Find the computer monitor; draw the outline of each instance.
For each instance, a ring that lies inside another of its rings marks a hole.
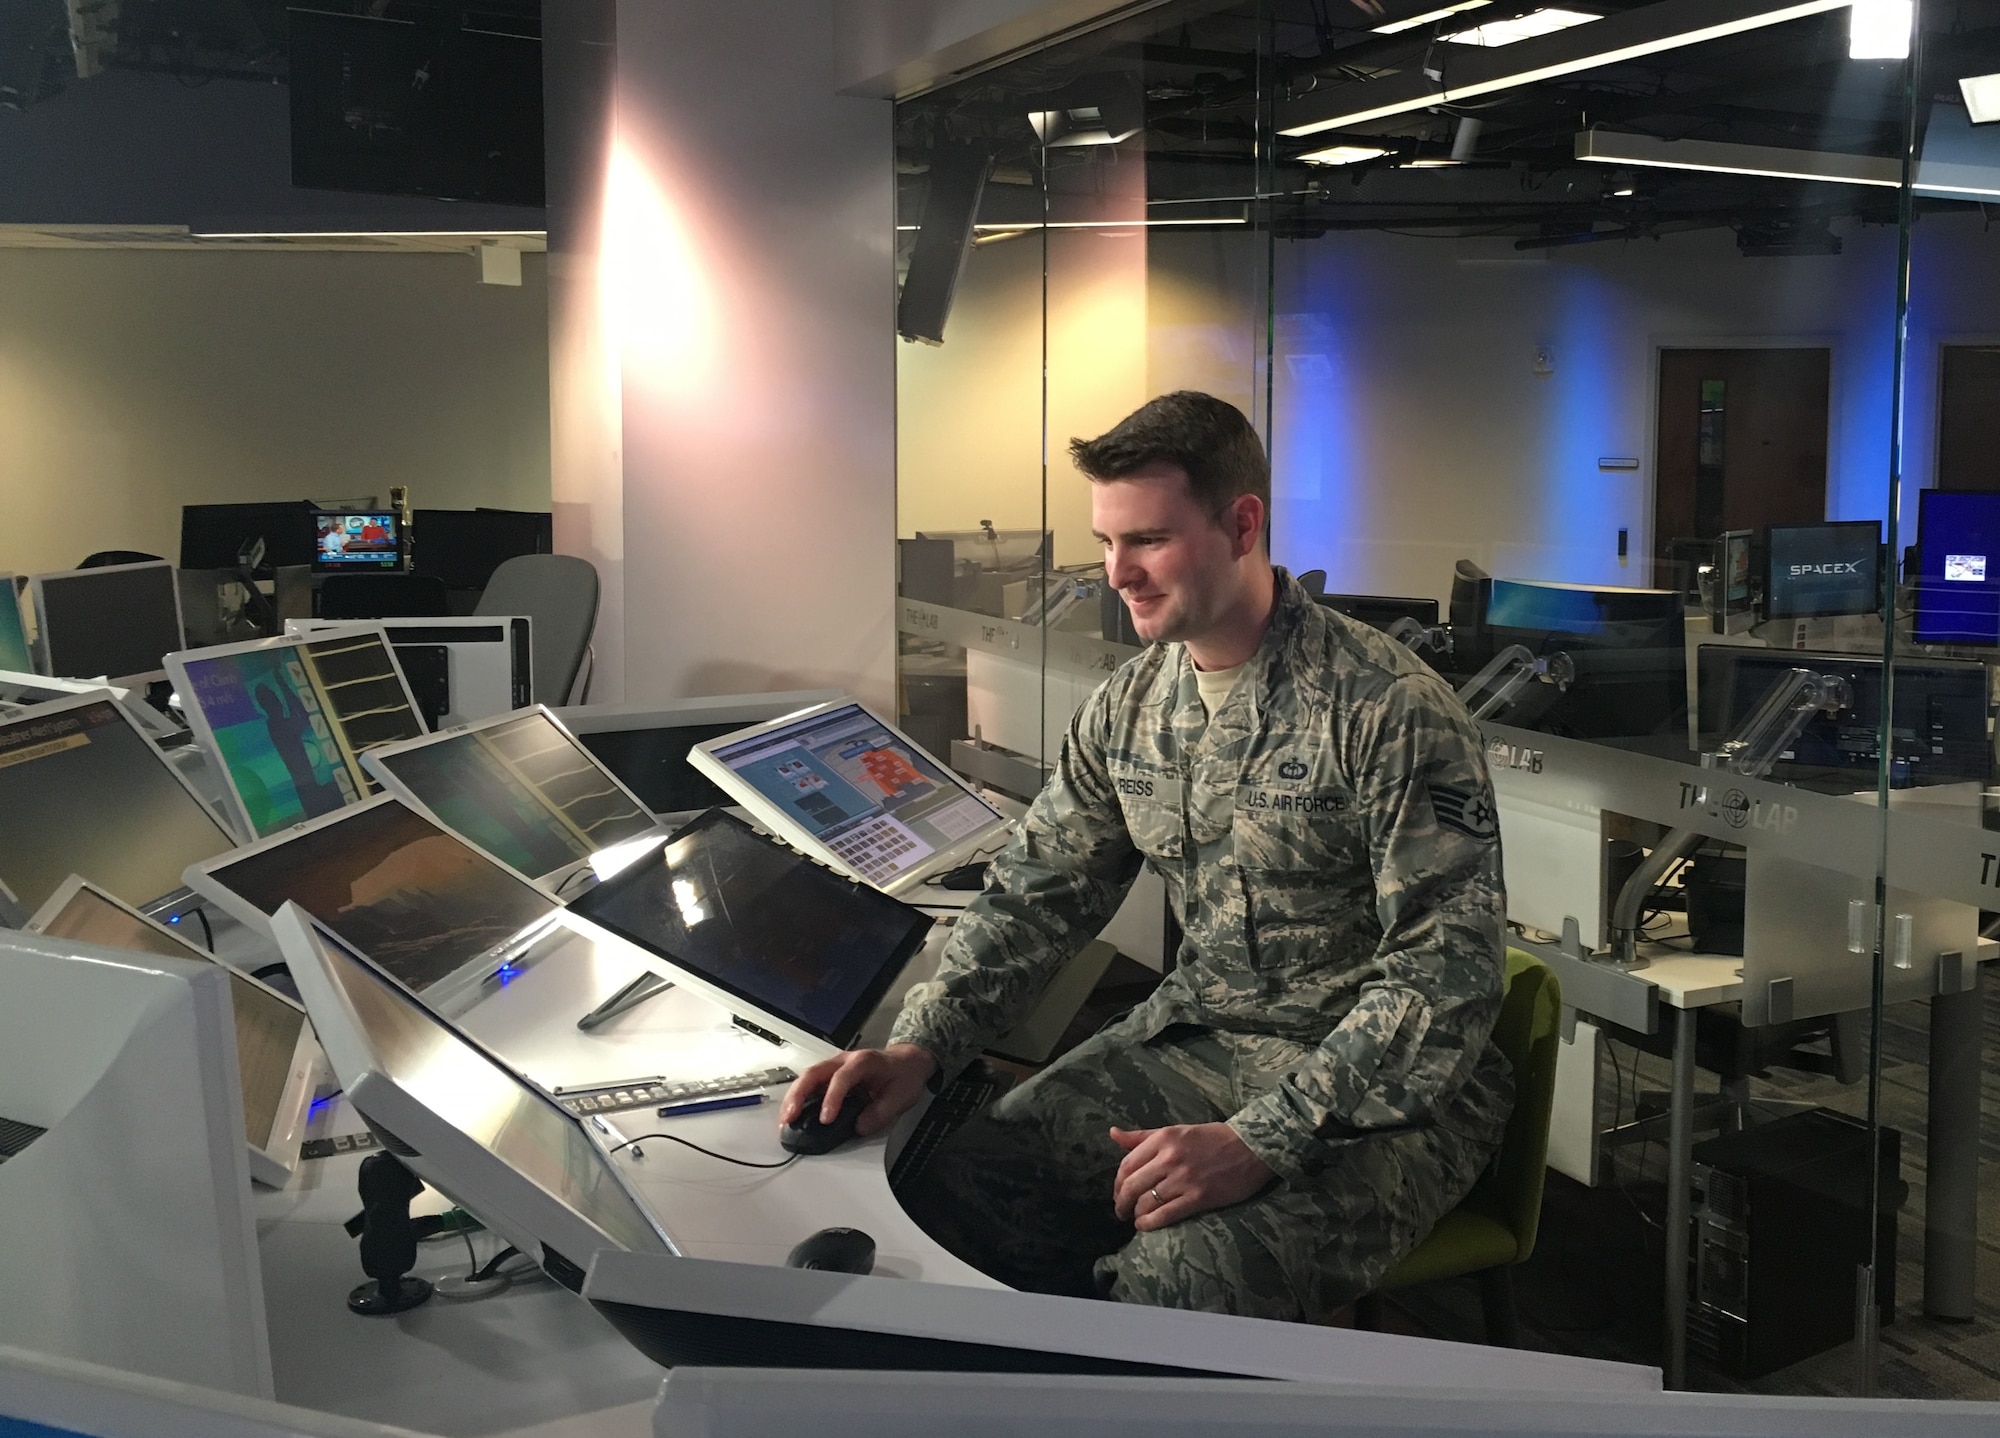
[[[412,514],[408,556],[413,573],[441,579],[450,590],[484,590],[497,566],[513,556],[552,552],[552,516],[546,512],[479,509],[475,510],[417,510]]]
[[[217,764],[246,837],[262,837],[362,800],[378,787],[362,767],[359,757],[374,748],[420,736],[425,732],[417,707],[379,627],[357,625],[337,632],[256,641],[169,655],[166,666],[193,732]]]
[[[184,646],[178,587],[173,566],[161,561],[37,575],[30,582],[43,671],[53,676],[82,679],[103,678],[130,685],[164,678],[163,656]]]
[[[126,902],[143,906],[178,890],[186,865],[229,851],[236,841],[176,768],[107,692],[32,706],[0,722],[0,883],[21,909],[16,924],[45,903],[72,873],[81,874]]]
[[[1491,717],[1496,721],[1582,739],[1673,741],[1666,746],[1685,752],[1688,702],[1684,599],[1678,591],[1494,579],[1487,582],[1483,635],[1488,659],[1517,643],[1536,658],[1564,652],[1574,664],[1575,676],[1566,689],[1543,683],[1531,684],[1508,709]]]
[[[1810,618],[1874,613],[1881,608],[1882,542],[1880,520],[1865,520],[1794,526],[1772,526],[1768,535],[1764,609],[1768,618]]]
[[[314,511],[315,540],[312,564],[315,573],[374,572],[399,570],[402,566],[401,522],[396,510],[369,511]]]
[[[1930,489],[1920,491],[1914,637],[1918,643],[2000,646],[2000,491],[1953,491]]]
[[[847,701],[824,705],[695,746],[689,761],[776,834],[839,869],[891,894],[906,892],[934,874],[967,860],[1004,833],[1009,822],[966,784],[899,731],[858,703]]]
[[[0,672],[32,672],[35,667],[19,605],[19,586],[14,575],[0,572]]]
[[[527,707],[532,701],[532,620],[527,616],[388,618],[369,621],[381,627],[428,728],[435,732]],[[307,635],[341,626],[341,621],[310,619],[287,620],[286,633]]]
[[[1319,604],[1374,628],[1385,630],[1399,619],[1410,618],[1427,627],[1436,627],[1440,621],[1440,604],[1436,599],[1427,598],[1342,594],[1322,594],[1314,597]]]
[[[295,902],[413,990],[426,991],[451,981],[444,992],[455,993],[490,976],[557,907],[548,897],[391,796],[384,796],[253,846],[189,868],[187,884],[255,931],[268,932],[271,917],[288,902]]]
[[[278,502],[182,506],[180,569],[236,569],[245,544],[261,539],[266,548],[255,576],[269,579],[277,566],[310,566],[314,556],[313,505],[303,499]]]
[[[933,923],[929,916],[885,894],[848,880],[720,809],[709,810],[649,853],[571,902],[568,910],[657,956],[733,1012],[821,1055],[850,1047]]]
[[[365,766],[390,790],[525,877],[558,893],[588,870],[591,858],[661,831],[654,816],[581,746],[543,706],[532,706],[412,743],[385,748],[368,756]]]
[[[270,1187],[283,1187],[295,1168],[316,1081],[319,1051],[302,1006],[254,978],[228,969],[251,1178]],[[79,876],[72,876],[53,894],[27,926],[30,931],[126,951],[208,962],[214,957]]]
[[[590,1257],[601,1247],[672,1256],[677,1250],[667,1231],[638,1197],[584,1122],[405,989],[360,949],[292,903],[274,917],[274,932],[347,1100],[411,1171],[470,1212],[571,1291],[580,1290]]]
[[[1752,585],[1754,566],[1754,532],[1747,530],[1724,532],[1716,541],[1712,592],[1709,605],[1711,622],[1716,632],[1733,633],[1747,628],[1752,621],[1755,601]]]
[[[574,706],[551,711],[564,727],[654,815],[683,814],[736,802],[689,762],[689,752],[695,745],[844,697],[840,690],[807,690],[759,694],[708,696],[665,705],[621,704]]]
[[[1702,748],[1713,749],[1754,711],[1773,683],[1792,667],[1839,675],[1849,683],[1853,697],[1849,707],[1836,715],[1816,714],[1773,769],[1774,777],[1835,792],[1854,792],[1875,787],[1879,765],[1883,660],[1865,655],[1711,645],[1697,650],[1698,712]],[[1898,658],[1894,670],[1892,778],[1899,786],[1989,780],[1993,770],[1986,666],[1976,660]]]

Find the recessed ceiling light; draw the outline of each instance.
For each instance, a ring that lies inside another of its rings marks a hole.
[[[1958,82],[1971,122],[1975,124],[1989,123],[2000,119],[2000,73],[1963,78]]]
[[[1392,153],[1386,148],[1352,145],[1338,145],[1300,155],[1298,159],[1305,163],[1328,166],[1346,165],[1380,157]]]
[[[1441,37],[1449,42],[1491,48],[1495,48],[1554,33],[1603,19],[1600,15],[1557,8],[1546,8],[1520,16],[1499,20]]]
[[[1489,4],[1492,0],[1459,0],[1461,2],[1372,28],[1374,34],[1394,34]]]

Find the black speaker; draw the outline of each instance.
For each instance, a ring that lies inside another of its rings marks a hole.
[[[982,142],[941,141],[932,152],[924,211],[897,308],[897,333],[904,338],[940,345],[953,295],[970,246],[973,226],[985,184],[993,166],[992,150]]]

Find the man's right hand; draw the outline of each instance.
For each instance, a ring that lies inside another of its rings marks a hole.
[[[858,1120],[857,1133],[864,1138],[882,1132],[917,1102],[938,1064],[934,1056],[921,1046],[904,1043],[881,1049],[851,1050],[813,1065],[803,1072],[787,1092],[780,1111],[781,1123],[790,1124],[804,1110],[807,1098],[823,1088],[825,1092],[820,1107],[822,1121],[833,1122],[849,1094],[857,1090],[868,1095],[871,1101]]]

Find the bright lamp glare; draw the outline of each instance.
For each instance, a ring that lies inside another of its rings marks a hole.
[[[1513,18],[1495,21],[1442,37],[1449,42],[1491,48],[1503,46],[1582,25],[1601,19],[1599,15],[1556,8],[1547,8]]]
[[[1849,58],[1857,60],[1900,60],[1908,58],[1913,17],[1914,0],[1856,0],[1851,9]]]
[[[1958,82],[1972,124],[1982,124],[2000,120],[2000,73],[1963,78]]]
[[[1390,153],[1387,149],[1375,147],[1348,145],[1339,145],[1300,155],[1299,159],[1304,163],[1328,166],[1346,165],[1380,157]]]
[[[1394,34],[1442,19],[1454,14],[1481,7],[1491,2],[1491,0],[1459,0],[1459,2],[1400,20],[1373,27],[1373,34]]]

